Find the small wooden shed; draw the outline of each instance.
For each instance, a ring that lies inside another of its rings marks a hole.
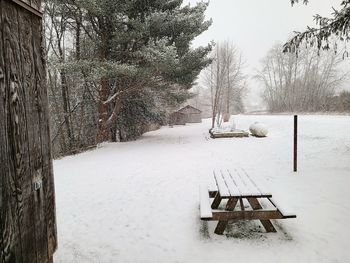
[[[192,106],[188,105],[184,107],[177,111],[178,112],[186,115],[186,123],[201,123],[202,121],[202,111]]]
[[[169,120],[169,124],[170,126],[177,125],[184,125],[186,124],[187,116],[186,114],[176,111],[177,112],[173,112],[170,116]]]

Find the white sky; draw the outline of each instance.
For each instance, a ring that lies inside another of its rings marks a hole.
[[[254,69],[259,68],[259,62],[273,45],[277,42],[285,43],[294,31],[302,31],[307,25],[314,26],[313,17],[316,13],[325,16],[329,16],[332,11],[332,6],[338,9],[342,0],[310,0],[309,5],[297,4],[292,7],[289,0],[211,0],[206,13],[207,18],[213,18],[213,23],[209,30],[205,32],[194,41],[193,46],[205,45],[212,40],[217,41],[228,39],[232,40],[242,52],[247,64],[247,74],[254,75]],[[251,80],[249,84],[251,90],[258,88],[253,86],[257,84]],[[199,0],[185,0],[184,3],[188,3],[195,4]]]

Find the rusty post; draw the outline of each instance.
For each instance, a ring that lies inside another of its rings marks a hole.
[[[294,147],[293,164],[294,172],[297,172],[297,160],[298,162],[297,156],[298,150],[297,152],[298,140],[298,115],[294,115]]]

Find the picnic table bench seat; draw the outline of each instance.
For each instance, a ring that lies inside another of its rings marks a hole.
[[[283,216],[283,219],[292,218],[296,218],[296,216],[294,212],[287,210],[284,209],[286,208],[281,208],[283,207],[274,200],[275,199],[269,198],[268,197],[269,200]]]
[[[296,214],[286,212],[276,201],[272,199],[272,194],[267,191],[262,186],[258,186],[252,179],[244,169],[235,169],[232,172],[228,170],[225,171],[221,170],[214,173],[217,189],[210,189],[203,184],[200,188],[200,216],[202,220],[211,221],[219,221],[215,231],[216,234],[223,234],[224,231],[229,221],[246,220],[260,220],[267,232],[276,232],[276,231],[270,220],[273,219],[279,219],[296,218]],[[268,199],[271,208],[264,208],[258,200],[263,198]],[[247,210],[244,205],[243,200],[247,200],[251,208]],[[227,200],[225,208],[218,208],[223,200]],[[240,205],[240,210],[236,209],[238,208],[238,202]]]
[[[213,215],[212,214],[211,204],[209,190],[207,186],[203,185],[200,188],[200,215],[202,220],[208,220],[212,219]]]

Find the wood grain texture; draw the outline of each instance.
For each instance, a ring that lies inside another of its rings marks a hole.
[[[35,73],[36,71],[34,63],[33,35],[32,30],[32,20],[37,18],[30,13],[23,9],[18,9],[20,41],[21,47],[21,55],[24,91],[26,108],[27,126],[28,139],[27,141],[30,154],[30,159],[29,166],[30,172],[28,180],[29,189],[27,206],[32,208],[30,212],[32,224],[35,230],[33,239],[35,246],[33,249],[36,253],[30,256],[36,257],[37,262],[44,262],[47,257],[46,224],[44,214],[44,197],[42,189],[34,192],[33,185],[34,181],[42,181],[42,172],[43,158],[41,148],[41,133],[39,119],[39,112],[37,108],[37,88],[35,78]]]
[[[53,175],[48,122],[48,106],[45,82],[46,80],[42,46],[42,22],[39,17],[13,2],[9,0],[0,0],[0,157],[0,191],[0,263],[10,262],[41,263],[52,262],[52,257],[57,245]],[[34,191],[33,182],[43,180],[43,185],[38,191]],[[40,1],[28,1],[28,4],[40,6]]]
[[[4,100],[5,106],[5,123],[7,146],[6,153],[8,157],[7,169],[7,173],[3,175],[4,179],[4,193],[7,206],[2,210],[5,214],[5,225],[3,232],[5,243],[4,248],[7,254],[5,262],[24,262],[22,251],[22,240],[20,223],[23,218],[23,212],[22,207],[23,203],[22,188],[18,186],[21,184],[24,170],[22,151],[23,142],[24,138],[19,135],[20,122],[23,123],[23,111],[22,104],[17,100],[19,83],[18,74],[20,60],[18,54],[18,39],[16,39],[16,32],[17,22],[13,6],[8,1],[1,1],[2,11],[2,33],[5,80],[5,96]]]
[[[48,246],[48,253],[51,258],[57,247],[57,234],[55,206],[55,194],[53,170],[51,148],[48,107],[48,96],[46,86],[46,71],[45,66],[42,34],[41,19],[37,18],[32,20],[33,44],[34,54],[40,54],[40,56],[34,56],[35,73],[36,101],[37,110],[39,114],[39,118],[41,137],[41,154],[43,158],[42,167],[43,193],[45,202],[43,211],[46,222],[46,231]]]
[[[12,219],[11,203],[8,189],[7,176],[10,172],[8,155],[3,153],[8,153],[9,149],[7,134],[7,99],[5,87],[5,69],[4,58],[3,37],[2,30],[0,30],[0,168],[0,225],[0,262],[10,262],[16,260],[14,251],[19,250],[19,246],[17,249],[12,241],[14,231],[11,219]],[[2,1],[0,1],[0,25],[3,25],[2,15]]]

